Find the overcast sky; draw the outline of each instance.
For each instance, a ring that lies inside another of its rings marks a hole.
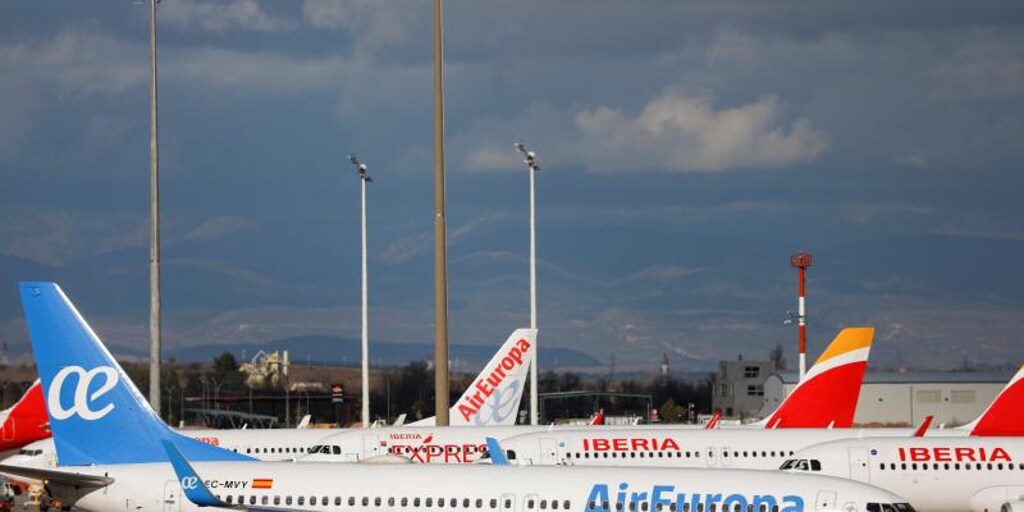
[[[723,357],[762,357],[780,341],[794,362],[795,329],[782,323],[797,300],[789,253],[804,249],[816,254],[809,285],[811,347],[815,355],[842,326],[869,325],[878,328],[873,364],[931,368],[1020,364],[1024,317],[1024,207],[1021,202],[1024,152],[1024,6],[1005,2],[696,3],[570,1],[446,2],[445,22],[451,339],[458,343],[499,344],[512,329],[528,324],[526,175],[511,143],[520,138],[538,151],[544,169],[538,178],[540,342],[655,368],[664,352],[682,367],[706,367]],[[312,0],[283,2],[166,0],[160,6],[160,85],[165,331],[167,345],[273,340],[300,334],[359,335],[358,179],[343,157],[352,150],[370,166],[371,337],[393,341],[426,342],[432,338],[432,50],[430,1]],[[28,278],[57,279],[112,345],[142,349],[147,344],[148,180],[148,7],[124,2],[3,2],[0,7],[0,274],[0,335],[15,348],[26,343],[14,282]]]

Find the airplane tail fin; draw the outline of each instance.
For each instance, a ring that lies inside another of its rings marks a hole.
[[[46,403],[60,464],[66,466],[155,462],[165,462],[169,459],[162,447],[162,441],[171,441],[192,460],[204,461],[252,459],[180,435],[170,430],[161,420],[60,288],[52,282],[22,282],[20,288],[25,317]]]
[[[6,413],[0,432],[0,451],[13,449],[38,440],[45,439],[51,436],[46,408],[40,382],[38,378],[19,400]]]
[[[535,348],[537,330],[524,328],[514,331],[450,410],[450,426],[492,426],[515,425],[523,392],[529,372],[530,364]],[[414,426],[428,426],[434,424],[434,418],[428,418],[408,424]]]
[[[804,378],[774,412],[758,424],[766,428],[826,428],[831,425],[837,428],[850,428],[852,424],[874,334],[874,328],[844,328],[836,337],[806,374]]]
[[[590,426],[600,426],[605,424],[605,413],[604,409],[600,409],[592,418],[589,423]]]
[[[1024,436],[1024,365],[1017,372],[979,418],[968,424],[957,428],[968,430],[971,436]]]

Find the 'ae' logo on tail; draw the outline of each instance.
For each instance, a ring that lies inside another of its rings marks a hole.
[[[47,403],[50,414],[55,420],[66,420],[76,415],[87,421],[97,420],[105,416],[116,407],[111,402],[99,409],[93,409],[93,403],[99,398],[111,391],[116,385],[119,379],[117,371],[113,368],[108,366],[99,366],[87,371],[79,366],[69,366],[61,369],[54,377],[47,393]],[[78,378],[73,397],[73,402],[69,408],[65,408],[61,400],[63,389],[70,374],[75,374]],[[102,375],[103,380],[99,388],[90,394],[89,389],[94,379]]]

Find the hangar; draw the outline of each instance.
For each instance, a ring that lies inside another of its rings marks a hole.
[[[1011,378],[1014,372],[915,372],[911,373],[865,373],[854,422],[857,426],[907,426],[918,425],[928,415],[934,415],[933,425],[957,426],[971,421],[980,415]],[[766,416],[795,388],[798,381],[798,373],[786,373],[769,374],[763,385],[764,400],[759,415]]]

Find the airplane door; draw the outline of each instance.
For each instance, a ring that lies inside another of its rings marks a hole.
[[[863,447],[853,447],[849,449],[850,477],[853,480],[863,482],[870,482],[870,468],[868,458],[867,448]]]
[[[819,491],[816,497],[815,510],[819,512],[836,510],[836,492],[832,491]]]
[[[500,512],[515,512],[516,508],[516,504],[515,495],[510,493],[505,494],[501,495],[500,502]]]
[[[541,464],[548,465],[558,464],[558,455],[556,441],[551,438],[541,438],[540,442]]]
[[[708,467],[713,467],[717,465],[717,451],[714,447],[709,447],[707,452],[706,463]]]
[[[380,441],[376,435],[363,435],[363,459],[381,455],[381,445]]]
[[[731,452],[729,447],[721,447],[721,465],[724,467],[732,466]]]
[[[164,497],[163,502],[164,506],[163,507],[164,512],[178,512],[180,507],[180,494],[181,490],[179,482],[171,480],[165,483]]]

